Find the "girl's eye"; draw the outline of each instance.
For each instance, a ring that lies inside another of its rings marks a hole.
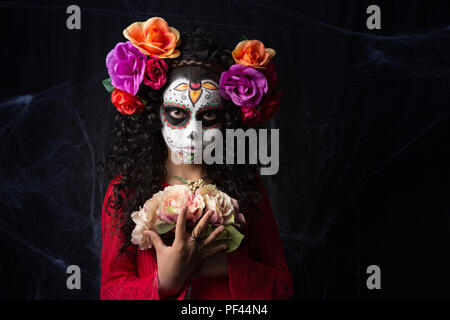
[[[181,126],[188,122],[190,117],[190,115],[188,111],[184,109],[173,107],[165,107],[164,111],[166,116],[167,121],[172,125],[177,126]]]
[[[169,115],[173,118],[178,120],[179,118],[180,120],[185,118],[186,117],[185,113],[178,109],[172,109],[169,113]]]
[[[201,120],[208,121],[214,121],[218,116],[216,112],[215,112],[208,111],[204,113],[202,117],[203,119]]]
[[[197,116],[197,120],[202,121],[203,128],[207,128],[218,124],[221,122],[222,115],[222,111],[220,110],[208,110],[196,115]]]

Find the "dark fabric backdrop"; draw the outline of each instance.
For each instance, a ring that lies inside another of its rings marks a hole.
[[[0,99],[0,299],[97,299],[99,295],[99,257],[101,246],[101,206],[108,181],[95,172],[96,163],[102,160],[109,144],[115,111],[101,83],[107,76],[105,57],[118,41],[125,41],[121,31],[132,22],[159,15],[182,32],[198,26],[221,38],[232,48],[242,36],[259,39],[277,51],[276,62],[285,95],[282,108],[270,125],[280,129],[280,172],[264,178],[272,203],[289,266],[295,281],[295,298],[377,298],[450,297],[449,218],[449,116],[450,6],[448,1],[252,1],[78,1],[21,1],[0,3],[2,80]],[[366,7],[378,3],[382,13],[382,30],[366,29]],[[79,264],[82,274],[82,290],[67,290],[66,267]],[[373,264],[381,267],[381,290],[368,290],[366,286],[366,267]],[[81,30],[68,30],[66,8],[73,3],[81,7]]]

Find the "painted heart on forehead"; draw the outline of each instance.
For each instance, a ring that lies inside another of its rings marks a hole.
[[[209,78],[192,80],[185,76],[180,76],[168,84],[163,94],[163,103],[160,114],[162,123],[162,134],[167,145],[170,150],[178,159],[184,163],[193,163],[196,155],[201,154],[206,144],[203,140],[203,135],[204,131],[214,128],[220,128],[223,108],[222,101],[217,82]]]

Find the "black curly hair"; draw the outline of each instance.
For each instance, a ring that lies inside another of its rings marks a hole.
[[[161,132],[162,123],[159,116],[160,108],[162,104],[162,96],[165,86],[159,90],[153,90],[143,87],[137,94],[147,102],[144,111],[136,118],[118,113],[115,117],[115,127],[113,137],[113,142],[104,162],[99,162],[99,170],[110,179],[120,176],[120,181],[114,185],[113,191],[107,202],[107,208],[118,209],[114,225],[116,233],[123,237],[123,243],[121,253],[127,251],[131,244],[131,233],[134,228],[134,223],[131,218],[131,213],[139,209],[147,199],[162,188],[162,183],[166,180],[167,171],[164,164],[168,156],[168,151]],[[171,78],[181,74],[190,79],[201,79],[210,78],[218,82],[221,72],[227,70],[231,63],[231,51],[198,28],[192,32],[182,34],[182,43],[179,48],[182,54],[179,58],[169,60],[169,76],[166,85],[171,82]],[[250,220],[254,217],[260,217],[261,212],[257,205],[261,197],[255,180],[257,165],[243,164],[213,164],[206,166],[207,175],[219,188],[234,198],[238,200],[241,209]],[[224,109],[221,130],[241,128],[246,129],[242,122],[241,110],[230,101],[224,101]]]

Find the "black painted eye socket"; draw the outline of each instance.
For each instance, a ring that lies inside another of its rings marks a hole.
[[[187,116],[179,109],[173,109],[169,111],[169,115],[173,118],[178,120],[182,120]]]
[[[222,111],[220,110],[206,110],[197,114],[196,119],[197,117],[197,121],[202,121],[202,126],[205,127],[210,127],[219,123],[222,119]]]
[[[190,116],[189,112],[185,109],[171,106],[172,107],[165,107],[164,110],[165,116],[167,121],[172,125],[178,126],[182,126],[188,122],[190,117]]]

